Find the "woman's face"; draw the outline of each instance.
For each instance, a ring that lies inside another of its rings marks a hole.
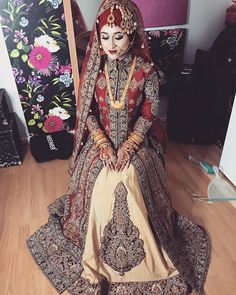
[[[129,45],[130,43],[128,35],[122,32],[121,28],[117,26],[113,27],[108,27],[110,26],[106,25],[102,27],[101,32],[101,44],[105,53],[107,54],[109,58],[113,60],[120,59],[126,54],[129,49]]]

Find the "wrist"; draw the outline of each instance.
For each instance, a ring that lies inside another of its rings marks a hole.
[[[97,147],[101,149],[104,148],[106,148],[111,147],[111,143],[110,142],[105,135],[103,131],[99,129],[100,130],[95,130],[91,132],[91,136]]]
[[[135,145],[139,147],[140,144],[144,141],[144,137],[141,133],[137,131],[134,131],[129,135],[128,140],[133,142]]]
[[[140,145],[144,140],[144,136],[140,133],[136,131],[133,131],[129,136],[128,138],[123,145],[123,147],[126,153],[130,155],[136,154],[135,153],[138,149]]]
[[[138,148],[138,146],[132,141],[128,139],[129,140],[126,140],[122,146],[122,149],[127,156],[133,156]]]

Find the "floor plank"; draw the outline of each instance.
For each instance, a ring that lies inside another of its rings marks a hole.
[[[40,164],[35,162],[28,149],[22,166],[0,169],[0,295],[56,295],[57,293],[39,270],[28,251],[25,242],[28,236],[48,220],[47,206],[57,198],[66,192],[69,179],[67,172],[68,160],[56,160]],[[174,206],[182,213],[205,227],[209,233],[212,245],[212,255],[209,273],[206,284],[206,295],[234,295],[236,287],[236,209],[228,202],[210,204],[192,200],[191,194],[195,192],[199,194],[206,194],[208,184],[213,176],[207,174],[197,165],[188,160],[189,154],[201,160],[207,160],[218,166],[220,158],[220,150],[215,146],[196,146],[168,143],[166,157],[166,168],[169,186],[172,196]]]

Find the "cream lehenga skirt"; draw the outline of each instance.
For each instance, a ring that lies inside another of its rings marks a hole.
[[[178,272],[173,265],[167,254],[161,246],[157,244],[149,224],[147,212],[139,185],[138,177],[132,164],[131,165],[121,172],[109,171],[105,168],[102,169],[95,183],[92,195],[87,234],[82,262],[84,270],[81,276],[87,279],[93,284],[105,279],[111,282],[139,282],[161,280],[176,276]]]
[[[202,227],[193,223],[173,209],[166,182],[166,177],[162,161],[156,152],[149,148],[141,148],[133,158],[132,164],[121,172],[109,171],[103,166],[96,148],[88,143],[81,154],[71,179],[71,189],[67,194],[56,200],[49,206],[49,216],[48,223],[39,228],[27,241],[30,250],[36,262],[60,294],[66,291],[74,295],[188,295],[192,289],[200,290],[202,295],[209,263],[209,245],[207,233]],[[83,218],[78,217],[81,209],[84,213]],[[68,236],[73,233],[80,235],[71,238]],[[66,223],[68,216],[72,218]]]

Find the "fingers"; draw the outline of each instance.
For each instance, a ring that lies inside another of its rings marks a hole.
[[[103,166],[107,168],[107,169],[113,171],[111,170],[115,170],[116,157],[114,156],[110,158],[108,155],[102,155],[101,153],[100,158],[102,160]]]
[[[112,154],[110,158],[111,162],[111,170],[115,170],[116,162],[117,162],[117,158],[113,153],[113,156]]]
[[[130,158],[126,156],[126,157],[123,158],[118,160],[116,165],[115,170],[118,172],[122,172],[126,166],[129,167],[130,159]]]
[[[107,169],[111,171],[114,170],[114,166],[111,160],[112,159],[107,159],[106,162],[106,167],[109,168]]]
[[[110,170],[114,171],[115,169],[115,167],[116,161],[111,161],[110,168]]]
[[[123,171],[126,165],[127,165],[127,161],[125,159],[122,163],[122,165],[120,171]]]
[[[108,164],[108,166],[109,170],[113,171],[115,170],[115,166],[117,161],[117,158],[113,153],[109,155],[109,159],[107,160]]]
[[[103,166],[107,168],[110,171],[116,171],[118,172],[123,171],[126,166],[129,167],[131,158],[129,154],[124,152],[125,151],[119,151],[118,154],[118,159],[112,150],[105,149],[101,151],[100,158],[102,160]]]
[[[104,156],[102,152],[100,155],[100,158],[104,167],[107,167],[107,158],[105,155]]]
[[[122,166],[122,165],[121,161],[118,161],[115,167],[115,171],[119,172]]]

